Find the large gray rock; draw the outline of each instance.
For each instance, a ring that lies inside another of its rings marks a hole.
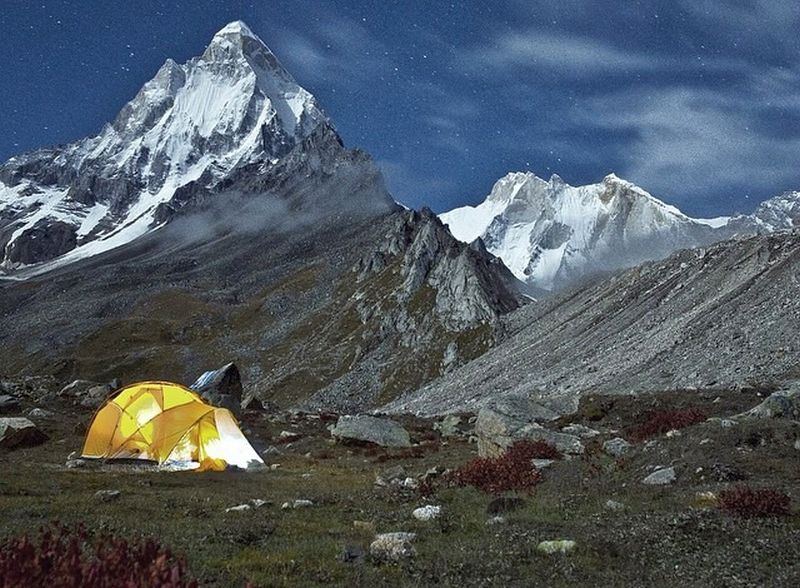
[[[409,434],[401,425],[392,420],[366,415],[344,415],[339,418],[335,426],[331,429],[331,433],[334,437],[340,439],[367,442],[387,447],[411,447]]]
[[[620,457],[627,453],[632,446],[628,441],[620,437],[614,438],[604,442],[602,447],[604,452],[614,457]]]
[[[235,363],[229,363],[218,369],[204,372],[190,387],[200,394],[206,401],[215,406],[226,408],[233,411],[238,412],[241,407],[243,390],[240,373]]]
[[[37,428],[35,424],[27,418],[21,417],[14,418],[0,418],[0,447],[7,449],[32,446],[40,444],[47,440],[47,436]]]
[[[578,436],[547,430],[535,420],[551,420],[556,414],[533,402],[524,402],[520,400],[514,402],[497,402],[480,410],[476,420],[474,433],[478,441],[478,454],[483,457],[497,456],[502,453],[515,442],[523,439],[542,440],[552,444],[562,453],[582,454],[585,449]]]
[[[649,485],[667,485],[673,483],[676,479],[676,473],[674,467],[668,467],[656,470],[642,480],[643,483]]]
[[[786,389],[775,392],[761,403],[748,411],[738,415],[733,418],[779,418],[800,419],[800,383],[795,383]]]

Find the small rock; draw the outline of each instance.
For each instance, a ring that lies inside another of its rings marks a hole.
[[[40,444],[47,440],[47,436],[40,430],[36,426],[33,422],[24,417],[10,417],[8,418],[0,418],[0,448],[12,449],[20,447],[28,447]]]
[[[643,479],[642,483],[650,485],[665,485],[673,483],[676,479],[676,473],[673,467],[664,468],[658,469]]]
[[[614,457],[620,457],[626,454],[632,446],[628,441],[620,437],[614,438],[604,442],[602,447],[604,452]]]
[[[444,437],[451,437],[460,435],[461,433],[458,427],[461,424],[462,418],[456,415],[447,415],[440,421],[434,423],[433,428],[439,432]]]
[[[440,466],[436,466],[432,468],[429,468],[421,478],[423,480],[427,480],[439,477],[443,475],[446,471],[445,467]]]
[[[32,418],[49,418],[53,416],[52,412],[39,408],[34,408],[29,411],[28,416]]]
[[[231,512],[241,512],[248,511],[252,509],[252,506],[249,504],[242,504],[227,508],[225,510],[226,513]]]
[[[290,501],[283,503],[281,507],[283,510],[305,508],[310,507],[314,504],[312,501],[304,499],[295,499],[297,500]]]
[[[441,515],[442,507],[437,505],[428,505],[415,509],[412,513],[413,517],[421,521],[429,521],[437,518]]]
[[[274,471],[280,468],[282,464],[276,463],[273,464],[270,464],[269,469],[272,471]]]
[[[398,465],[387,469],[376,475],[375,485],[380,486],[386,486],[399,483],[407,477],[406,471],[403,467]]]
[[[285,430],[282,430],[279,435],[280,440],[286,443],[293,442],[298,440],[302,437],[299,433]]]
[[[671,438],[680,436],[681,434],[680,430],[674,429],[671,430],[666,432],[665,436],[668,438]]]
[[[19,407],[19,401],[15,397],[8,395],[0,395],[0,413],[11,412],[17,410]]]
[[[419,482],[415,478],[411,477],[406,477],[399,485],[404,488],[409,489],[415,489],[419,487]]]
[[[711,443],[711,439],[709,438],[703,438],[699,443],[699,445],[705,445]]]
[[[305,479],[309,479],[313,476],[312,475],[311,473],[303,473],[301,476],[301,478]]]
[[[65,463],[65,467],[69,469],[76,469],[85,467],[87,465],[87,461],[82,459],[68,459]]]
[[[376,561],[390,563],[396,563],[416,556],[416,551],[411,543],[416,539],[416,533],[397,532],[377,534],[369,549],[370,554]]]
[[[502,516],[498,515],[487,519],[486,524],[490,526],[495,525],[505,524],[506,522],[506,518]]]
[[[566,554],[574,551],[577,545],[575,541],[571,540],[550,540],[540,542],[537,546],[537,550],[543,553],[551,555],[554,554]]]
[[[799,438],[795,440],[794,447],[796,450],[800,450],[800,438]]]
[[[597,436],[601,433],[596,430],[581,424],[572,424],[564,427],[560,430],[564,433],[575,435],[582,438],[592,438]]]
[[[696,494],[694,500],[694,506],[701,508],[713,508],[717,506],[719,502],[718,497],[714,492],[708,491],[701,491]]]
[[[735,426],[739,423],[731,419],[720,419],[719,423],[722,428],[730,428]]]
[[[101,490],[94,494],[94,498],[102,502],[110,502],[119,499],[122,493],[118,490]]]
[[[556,461],[551,459],[533,458],[531,462],[533,466],[540,470],[549,467]]]
[[[362,546],[356,545],[347,545],[341,551],[337,558],[340,561],[347,564],[356,565],[361,565],[365,563],[366,557],[366,551]]]
[[[624,504],[620,502],[614,500],[608,499],[605,504],[605,508],[608,510],[615,511],[615,512],[622,511],[626,508]]]
[[[262,457],[266,457],[277,456],[282,455],[282,453],[277,447],[273,446],[269,446],[261,453]]]

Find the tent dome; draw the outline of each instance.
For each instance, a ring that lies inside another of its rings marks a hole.
[[[137,459],[156,462],[163,465],[168,463],[183,464],[202,470],[223,470],[228,464],[243,468],[264,463],[239,429],[236,420],[229,410],[208,405],[193,391],[178,384],[160,381],[149,381],[129,385],[123,388],[97,412],[88,430],[82,453],[83,458],[124,459]]]

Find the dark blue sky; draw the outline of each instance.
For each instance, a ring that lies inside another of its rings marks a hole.
[[[587,0],[464,2],[163,0],[2,0],[0,19],[0,160],[41,145],[68,142],[98,131],[169,56],[181,62],[201,53],[215,32],[230,20],[243,19],[273,50],[298,80],[318,97],[348,145],[366,148],[383,168],[395,197],[412,206],[429,205],[438,211],[482,200],[495,180],[509,171],[528,169],[544,177],[556,172],[571,184],[595,182],[612,170],[694,215],[708,215],[751,210],[758,201],[800,185],[800,5],[794,0]]]

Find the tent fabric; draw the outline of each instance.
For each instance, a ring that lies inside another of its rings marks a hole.
[[[82,453],[84,458],[125,459],[137,459],[155,461],[162,465],[169,463],[188,463],[198,471],[223,470],[230,464],[246,469],[253,463],[264,463],[241,432],[231,411],[206,404],[195,392],[178,384],[155,381],[133,384],[124,388],[97,412],[88,431]]]

